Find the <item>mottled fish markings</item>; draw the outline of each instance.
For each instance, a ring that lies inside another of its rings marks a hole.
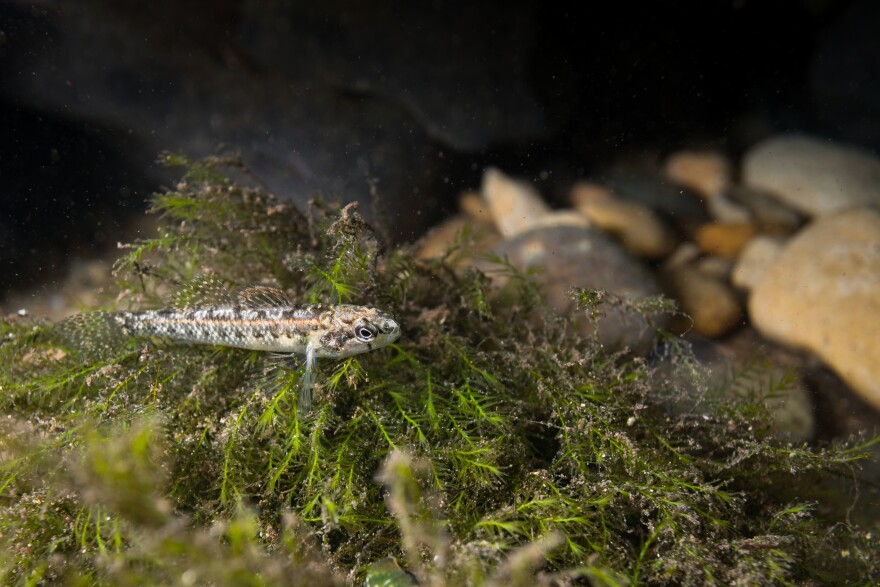
[[[131,312],[98,312],[75,317],[70,325],[80,328],[80,339],[109,330],[125,337],[159,337],[182,343],[217,345],[253,350],[305,355],[305,370],[300,391],[300,408],[306,410],[310,409],[315,362],[317,358],[344,358],[384,347],[397,339],[400,334],[399,324],[383,311],[371,307],[352,305],[305,304],[297,305],[281,290],[262,286],[248,287],[234,296],[218,281],[208,279],[195,282],[179,292],[172,301],[173,308]]]

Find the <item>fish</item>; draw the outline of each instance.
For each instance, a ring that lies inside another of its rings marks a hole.
[[[304,373],[300,382],[299,409],[306,412],[311,408],[315,367],[318,358],[341,359],[385,347],[398,339],[401,333],[399,323],[387,313],[374,307],[346,304],[296,304],[283,290],[264,286],[246,287],[234,295],[217,279],[202,279],[191,283],[177,293],[169,308],[143,311],[94,312],[73,316],[62,328],[88,349],[112,346],[115,341],[133,338],[160,338],[179,343],[215,345],[291,355],[303,355],[305,359]]]

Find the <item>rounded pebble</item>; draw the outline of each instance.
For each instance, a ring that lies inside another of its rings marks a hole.
[[[701,224],[709,219],[704,205],[694,193],[672,182],[658,174],[653,169],[649,172],[625,167],[619,167],[609,170],[602,178],[602,184],[612,191],[615,198],[639,203],[655,211],[673,223],[674,227],[684,234],[690,234]]]
[[[489,168],[484,172],[481,191],[483,197],[487,203],[496,227],[503,237],[510,238],[537,227],[541,217],[550,212],[549,207],[531,185],[525,182],[512,179],[496,168]]]
[[[560,226],[569,226],[585,228],[592,226],[588,218],[574,210],[568,209],[563,210],[554,210],[544,215],[538,220],[536,228],[540,228]]]
[[[592,333],[591,323],[573,313],[574,303],[569,294],[571,288],[585,288],[600,289],[632,300],[660,294],[660,289],[654,278],[641,264],[630,257],[618,244],[597,229],[566,226],[536,229],[500,243],[493,248],[492,252],[508,261],[521,272],[539,268],[540,274],[538,284],[552,310],[560,315],[573,316],[574,321],[584,334]],[[598,341],[614,350],[628,349],[638,352],[648,352],[654,345],[654,332],[643,317],[623,307],[610,305],[601,309],[606,313],[599,320]],[[497,271],[498,266],[486,261],[477,261],[476,266],[492,278],[494,287],[501,289],[506,282],[506,274]],[[655,319],[658,326],[664,323],[662,319]]]
[[[816,428],[812,398],[805,382],[798,376],[792,374],[793,366],[778,357],[781,351],[763,340],[748,340],[744,348],[740,339],[757,339],[757,334],[746,328],[722,342],[688,334],[683,337],[689,344],[696,359],[704,370],[707,377],[705,384],[712,396],[745,399],[763,404],[771,415],[775,431],[791,441],[804,442],[813,438]],[[680,374],[677,378],[684,388],[693,387],[695,382]],[[693,409],[693,403],[685,401],[673,408],[680,412]],[[692,390],[701,398],[705,388],[697,387]]]
[[[611,234],[632,254],[649,259],[656,259],[664,257],[672,251],[676,244],[676,239],[673,233],[650,208],[637,202],[618,199],[606,191],[595,188],[593,184],[579,183],[573,187],[571,197],[573,206],[595,226]]]
[[[753,221],[758,227],[760,232],[773,235],[788,235],[797,230],[804,222],[804,216],[765,192],[744,186],[738,185],[732,187],[728,194],[732,199],[747,208]]]
[[[718,222],[731,223],[747,223],[751,221],[753,217],[752,213],[744,205],[732,200],[723,194],[719,194],[706,200],[706,208],[712,218]]]
[[[729,160],[721,154],[714,152],[681,151],[670,156],[667,160],[665,166],[665,174],[671,180],[696,192],[705,197],[711,199],[724,193],[731,184],[732,166]]]
[[[756,227],[749,223],[728,223],[714,222],[703,225],[697,232],[695,240],[700,250],[707,254],[720,256],[728,258],[736,258],[744,247],[756,233]]]
[[[758,235],[749,241],[742,251],[731,274],[731,280],[734,285],[745,290],[751,290],[759,283],[766,270],[774,263],[784,246],[784,240],[776,237]]]
[[[693,332],[710,338],[717,338],[726,334],[742,324],[742,309],[736,295],[724,280],[704,273],[691,264],[681,264],[664,270],[664,280],[682,310],[691,318]]]
[[[469,191],[461,194],[458,202],[460,210],[467,216],[476,222],[483,224],[495,226],[488,203],[484,200],[480,193],[473,191]]]
[[[870,209],[855,209],[819,219],[792,238],[752,291],[749,304],[750,316],[755,326],[766,336],[789,345],[808,349],[821,358],[867,401],[880,409],[880,250],[880,213]]]
[[[848,208],[869,204],[880,204],[880,159],[863,150],[801,135],[775,136],[756,145],[746,154],[742,171],[744,184],[767,191],[797,210],[811,216],[824,215]]]
[[[433,259],[443,257],[462,237],[465,233],[469,236],[466,245],[468,249],[467,253],[472,256],[486,250],[500,239],[493,227],[477,222],[462,213],[443,222],[426,233],[416,245],[416,256],[421,259]]]

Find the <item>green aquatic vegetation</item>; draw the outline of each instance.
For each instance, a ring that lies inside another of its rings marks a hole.
[[[821,480],[857,479],[858,463],[869,455],[873,438],[820,447],[796,445],[774,435],[766,411],[745,398],[736,402],[707,389],[701,370],[680,339],[657,332],[663,343],[652,360],[607,351],[546,309],[533,277],[495,259],[507,283],[496,293],[481,271],[452,271],[447,260],[417,261],[406,247],[390,249],[354,207],[311,202],[305,211],[271,196],[230,160],[189,161],[167,156],[188,169],[179,185],[152,200],[160,221],[157,237],[130,244],[116,266],[117,289],[110,291],[104,309],[158,306],[171,295],[197,295],[185,285],[201,274],[217,276],[234,287],[261,284],[284,288],[294,299],[372,305],[395,314],[404,335],[387,348],[337,361],[319,361],[313,408],[305,414],[297,409],[297,387],[303,367],[291,360],[245,350],[132,340],[85,348],[53,326],[14,316],[0,322],[0,407],[5,415],[0,440],[0,570],[4,584],[351,584],[430,585],[511,584],[746,584],[878,581],[878,547],[870,533],[852,526]],[[601,292],[573,291],[582,320],[599,320],[605,306],[629,303]],[[670,310],[668,302],[656,298],[631,305],[647,315]]]

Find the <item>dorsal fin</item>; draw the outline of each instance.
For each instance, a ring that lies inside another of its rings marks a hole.
[[[285,292],[279,289],[263,286],[253,286],[241,290],[238,294],[238,302],[242,307],[250,309],[255,309],[294,306],[293,302]]]
[[[201,276],[183,284],[174,292],[169,300],[169,305],[173,308],[183,310],[190,310],[200,308],[230,306],[234,305],[235,301],[226,284],[216,276]]]

